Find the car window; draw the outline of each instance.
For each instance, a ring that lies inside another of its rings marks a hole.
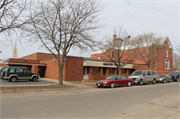
[[[104,80],[112,80],[116,78],[116,76],[109,76],[109,77]]]
[[[120,76],[123,78],[121,79],[126,79],[128,78],[124,76]]]
[[[137,76],[142,75],[142,71],[136,71],[131,74],[133,76]]]
[[[156,75],[156,72],[155,71],[151,71],[152,76],[153,75]]]
[[[120,80],[121,78],[121,76],[117,76],[117,78],[115,79]]]
[[[11,73],[15,73],[15,69],[10,69],[9,72]]]
[[[157,76],[158,74],[157,70],[156,72],[155,70],[156,74]]]
[[[147,75],[146,74],[145,70],[143,73],[143,76]]]
[[[151,72],[149,71],[147,71],[147,75],[151,75]]]
[[[29,70],[25,69],[24,70],[24,74],[29,74],[31,72]]]
[[[16,73],[23,73],[23,69],[16,69]]]

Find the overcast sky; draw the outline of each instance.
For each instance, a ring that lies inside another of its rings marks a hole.
[[[106,36],[108,35],[112,37],[113,35],[113,31],[115,26],[123,26],[128,32],[133,33],[133,36],[136,36],[145,32],[153,32],[163,37],[169,37],[170,40],[175,50],[174,49],[175,52],[178,44],[180,45],[180,23],[179,25],[180,19],[179,20],[180,14],[180,0],[104,0],[104,9],[100,17],[101,19],[101,24],[105,24],[105,26],[97,32],[96,37],[97,39],[101,39]],[[44,52],[48,53],[48,51],[44,49],[42,49],[37,45],[30,45],[26,43],[20,44],[18,41],[17,45],[18,51],[18,57],[22,57],[37,52]],[[1,49],[2,53],[0,53],[0,59],[7,59],[12,57],[12,52],[13,48],[12,45],[8,45],[10,46],[0,46],[0,51]],[[81,56],[90,57],[90,52],[82,53],[81,54],[78,50],[72,49],[68,55],[77,56]],[[13,38],[16,39],[16,37]]]

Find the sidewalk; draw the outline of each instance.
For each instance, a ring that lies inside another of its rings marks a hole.
[[[93,86],[89,86],[85,84],[77,83],[72,83],[67,81],[63,81],[64,86],[65,85],[69,85],[74,86],[80,88],[88,88]],[[52,82],[59,84],[59,80],[47,78],[42,78],[40,79]],[[89,83],[87,84],[91,84],[93,83]]]

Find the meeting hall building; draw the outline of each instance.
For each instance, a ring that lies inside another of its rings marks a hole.
[[[68,56],[66,56],[64,65],[63,70],[63,80],[67,81],[86,80],[100,80],[104,79],[109,76],[117,74],[117,68],[112,61],[106,58],[104,60],[103,56],[102,58],[103,52],[95,52],[93,51],[90,58],[86,57]],[[31,72],[39,73],[41,77],[56,79],[58,80],[58,62],[52,54],[46,53],[37,52],[37,53],[32,54],[19,58],[12,58],[8,59],[5,63],[6,66],[24,66],[28,68]],[[166,57],[163,59],[159,61],[155,62],[156,64],[150,66],[149,70],[155,70],[160,74],[165,74],[169,73],[173,71],[173,47],[168,37],[162,37],[162,39],[161,43],[169,48],[166,51]],[[129,62],[126,66],[125,65],[121,71],[122,76],[123,75],[128,76],[134,71],[141,70],[147,70],[147,65],[142,60],[138,60],[134,59],[134,60]],[[116,39],[113,35],[113,38],[112,43],[116,42]]]

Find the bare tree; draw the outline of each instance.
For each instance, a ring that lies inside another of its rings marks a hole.
[[[111,37],[107,38],[106,42],[107,44],[97,50],[102,50],[103,52],[102,56],[101,57],[102,59],[106,59],[110,60],[114,63],[118,70],[118,73],[119,75],[122,69],[122,68],[128,64],[132,63],[132,62],[135,57],[137,49],[138,48],[135,42],[135,40],[134,38],[130,38],[131,33],[130,35],[122,26],[115,29],[115,35],[113,35],[113,41]]]
[[[173,56],[173,70],[176,71],[180,71],[180,55],[176,53],[174,53]]]
[[[40,2],[39,0],[35,5],[37,6],[32,6],[30,18],[31,18],[32,24],[28,24],[25,28],[24,30],[26,30],[28,36],[31,36],[30,40],[34,42],[40,42],[44,48],[45,47],[49,52],[51,52],[58,61],[59,75],[59,85],[63,85],[62,74],[65,58],[69,52],[71,48],[78,48],[84,51],[91,47],[91,49],[95,46],[97,46],[98,42],[94,39],[92,34],[90,34],[90,31],[95,30],[101,26],[97,24],[98,19],[97,18],[100,13],[101,10],[99,4],[96,0],[51,0]]]
[[[1,36],[3,34],[6,38],[6,40],[10,39],[7,37],[10,37],[13,33],[14,32],[28,21],[23,14],[24,11],[25,13],[25,10],[30,3],[31,3],[30,0],[27,3],[27,0],[20,0],[22,1],[16,0],[0,0],[0,32]],[[2,45],[2,40],[1,43]]]
[[[150,66],[161,60],[165,60],[164,59],[166,56],[166,52],[167,48],[164,43],[164,39],[160,37],[157,37],[155,33],[144,33],[143,35],[139,35],[137,38],[137,43],[139,46],[139,50],[138,48],[136,55],[137,53],[137,56],[139,57],[135,58],[143,62],[147,65],[147,69],[149,70]]]

